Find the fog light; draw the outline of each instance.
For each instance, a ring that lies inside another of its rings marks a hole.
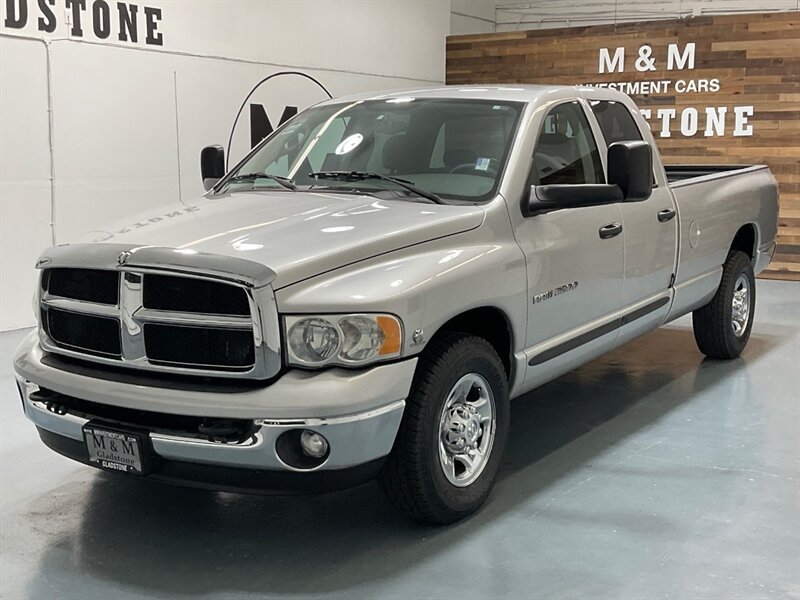
[[[324,436],[316,432],[308,430],[303,430],[300,437],[300,444],[304,454],[309,457],[314,458],[322,458],[327,454],[329,446],[328,442]]]

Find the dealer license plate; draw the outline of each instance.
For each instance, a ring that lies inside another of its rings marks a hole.
[[[106,469],[138,474],[143,474],[142,446],[141,437],[125,432],[109,430],[89,424],[83,427],[84,439],[88,452],[90,462],[95,463],[99,466]]]

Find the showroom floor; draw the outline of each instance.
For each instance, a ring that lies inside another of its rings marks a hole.
[[[181,489],[103,474],[58,456],[43,447],[21,414],[10,368],[10,352],[25,332],[2,333],[2,402],[0,406],[1,531],[0,596],[8,598],[258,597],[479,598],[779,598],[800,596],[798,474],[800,454],[800,283],[760,281],[756,326],[744,358],[731,362],[704,361],[695,346],[686,317],[542,388],[513,404],[511,441],[497,487],[487,506],[471,519],[450,528],[424,528],[396,515],[375,486],[319,497],[285,498],[250,497]]]

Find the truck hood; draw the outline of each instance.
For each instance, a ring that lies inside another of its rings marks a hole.
[[[320,192],[270,191],[241,192],[203,198],[191,203],[162,206],[117,224],[104,231],[93,231],[77,241],[85,241],[171,247],[248,259],[263,264],[277,273],[274,287],[279,288],[330,270],[408,246],[472,229],[480,225],[484,216],[483,208],[475,206],[438,205],[405,200],[387,200],[363,195],[331,194]]]

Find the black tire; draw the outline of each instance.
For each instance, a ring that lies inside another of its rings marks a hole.
[[[741,354],[748,342],[753,324],[755,307],[756,293],[755,278],[750,258],[742,251],[731,251],[726,259],[720,284],[716,293],[709,303],[693,312],[693,329],[696,342],[700,351],[708,357],[718,359],[733,359]],[[749,289],[749,306],[747,323],[741,335],[736,335],[732,325],[733,309],[732,305],[736,284],[741,276],[745,276]]]
[[[448,524],[466,517],[482,505],[492,489],[502,458],[508,436],[509,418],[508,381],[501,361],[493,347],[484,339],[464,334],[445,334],[431,342],[421,355],[395,444],[380,475],[379,480],[389,499],[405,514],[416,520],[431,524]],[[439,461],[439,423],[449,392],[460,378],[470,373],[477,373],[488,382],[495,401],[495,438],[485,466],[475,481],[464,487],[453,485],[446,477]]]

